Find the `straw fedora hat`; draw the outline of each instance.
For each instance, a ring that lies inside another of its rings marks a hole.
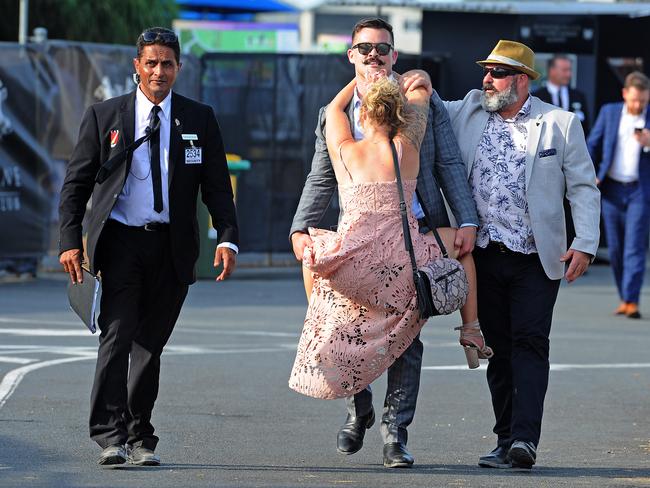
[[[523,44],[518,42],[506,40],[500,40],[490,54],[487,59],[480,61],[476,63],[482,66],[486,64],[497,64],[509,66],[518,70],[528,75],[533,80],[540,78],[540,73],[536,72],[534,68],[534,64],[535,54],[530,48]]]

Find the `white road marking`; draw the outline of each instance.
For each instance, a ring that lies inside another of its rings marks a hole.
[[[643,369],[650,368],[650,363],[623,363],[589,364],[567,364],[553,363],[549,366],[551,371],[565,371],[581,369]],[[448,365],[444,366],[423,366],[421,370],[438,371],[468,370],[467,365]],[[482,364],[475,370],[487,370],[487,364]]]
[[[27,364],[28,364],[37,360],[34,359],[21,358],[9,356],[0,356],[0,363],[2,362],[6,363]]]
[[[73,362],[85,360],[95,360],[97,356],[95,348],[81,347],[51,347],[44,349],[40,347],[22,346],[26,351],[32,353],[38,350],[54,354],[72,354],[77,356],[34,363],[9,371],[0,382],[0,410],[14,392],[26,374],[42,368]],[[165,348],[164,355],[185,355],[208,354],[253,354],[273,352],[286,352],[287,348],[277,347],[272,348],[224,349],[214,349],[197,346],[169,346]],[[0,346],[0,347],[16,349],[21,348],[21,346]]]
[[[71,358],[65,358],[35,363],[12,370],[7,373],[0,384],[0,410],[13,393],[24,377],[27,373],[42,368],[67,363],[89,359],[91,359],[86,357],[75,357]]]
[[[0,334],[6,334],[18,336],[29,336],[52,337],[58,337],[81,336],[94,337],[88,330],[78,329],[54,329],[40,328],[36,329],[32,328],[27,328],[23,329],[19,328],[0,328]]]

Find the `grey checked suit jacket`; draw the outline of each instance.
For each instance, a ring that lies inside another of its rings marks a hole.
[[[566,231],[563,201],[565,196],[569,200],[576,233],[570,248],[595,256],[598,246],[599,238],[600,193],[596,185],[596,177],[593,164],[588,152],[580,120],[572,112],[564,111],[531,95],[531,110],[525,172],[526,194],[533,233],[540,260],[549,279],[562,279],[565,265],[559,260],[566,251]],[[467,166],[466,177],[470,175],[478,146],[490,116],[480,105],[481,90],[471,90],[462,101],[444,102],[450,116],[454,132],[457,136],[462,149],[462,156]]]
[[[475,205],[468,182],[464,163],[450,123],[449,116],[438,94],[434,91],[430,101],[428,124],[420,151],[420,167],[417,186],[423,204],[437,227],[449,226],[449,220],[441,192],[442,189],[456,221],[460,224],[479,224]],[[319,111],[315,148],[311,170],[307,177],[300,201],[291,226],[290,235],[296,232],[306,232],[308,227],[317,226],[328,206],[337,184],[324,136],[325,120],[325,106]],[[351,125],[353,108],[351,103],[347,110]]]

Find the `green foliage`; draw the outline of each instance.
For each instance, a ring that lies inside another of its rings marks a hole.
[[[147,27],[158,26],[171,28],[172,20],[177,17],[178,7],[175,0],[29,0],[29,24],[28,31],[30,36],[35,26],[48,28],[48,38],[102,43],[134,45],[140,32]],[[0,41],[16,42],[18,38],[19,10],[19,0],[0,0]]]

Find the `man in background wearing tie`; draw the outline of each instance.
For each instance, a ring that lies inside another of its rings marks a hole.
[[[87,253],[90,271],[101,275],[102,285],[101,311],[98,321],[100,330],[98,358],[91,398],[90,436],[103,450],[97,462],[102,465],[122,464],[127,461],[137,465],[159,465],[161,459],[154,453],[158,440],[150,421],[159,386],[160,356],[178,317],[190,284],[195,281],[194,266],[199,253],[197,198],[199,188],[218,234],[214,265],[224,265],[218,281],[227,278],[235,267],[238,239],[237,221],[223,143],[212,108],[171,92],[180,67],[180,47],[176,33],[167,29],[155,27],[144,31],[137,40],[137,56],[134,60],[138,88],[131,93],[91,106],[83,116],[78,141],[69,162],[61,193],[60,214],[60,260],[73,283],[82,281],[81,263],[83,254],[82,223],[88,200],[92,195],[92,206],[87,219]]]
[[[585,135],[589,133],[589,122],[586,99],[583,93],[577,89],[571,88],[570,84],[572,77],[572,61],[568,56],[561,54],[556,54],[548,61],[547,68],[547,80],[546,85],[530,93],[543,101],[554,105],[568,111],[573,112],[582,124]],[[567,245],[570,245],[576,235],[574,225],[568,200],[565,197],[564,204],[567,239]]]
[[[532,95],[537,97],[546,102],[550,103],[563,109],[575,113],[576,117],[581,121],[585,135],[589,133],[589,123],[588,112],[585,95],[582,92],[570,86],[572,75],[572,62],[570,58],[565,55],[560,54],[556,54],[548,61],[547,68],[547,82],[544,86],[534,91]]]
[[[650,100],[650,81],[646,75],[640,72],[633,72],[626,76],[622,92],[623,102],[606,104],[602,107],[588,140],[588,148],[595,166],[602,197],[602,213],[610,260],[620,299],[620,305],[615,311],[615,315],[624,315],[634,320],[641,317],[638,306],[645,272],[650,228],[650,129],[650,112],[647,108]]]

